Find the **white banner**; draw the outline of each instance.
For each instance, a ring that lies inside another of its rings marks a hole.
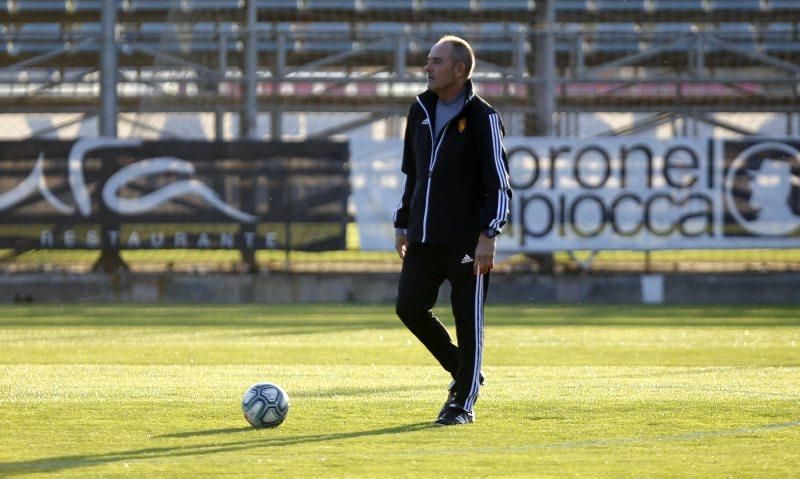
[[[734,140],[687,138],[666,140],[649,137],[596,137],[588,139],[550,138],[506,138],[512,189],[511,220],[498,243],[498,250],[503,253],[569,250],[728,248],[800,248],[800,140],[752,138]],[[391,214],[399,199],[403,176],[399,171],[403,144],[400,140],[380,141],[355,141],[351,142],[353,192],[362,249],[390,249],[393,245]]]

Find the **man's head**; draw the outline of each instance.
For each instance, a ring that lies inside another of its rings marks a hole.
[[[459,94],[466,82],[471,76],[475,63],[475,58],[471,46],[463,39],[453,36],[444,36],[431,48],[424,67],[428,80],[428,88],[445,100],[450,100]]]

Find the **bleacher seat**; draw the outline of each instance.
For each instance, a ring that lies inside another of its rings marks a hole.
[[[649,32],[654,32],[662,34],[667,34],[678,35],[692,33],[696,31],[696,27],[693,23],[681,22],[671,22],[667,23],[651,23],[642,29]]]
[[[152,50],[162,51],[173,54],[180,49],[177,35],[179,27],[175,24],[167,24],[160,22],[148,22],[140,24],[138,29],[127,32],[125,38],[134,43]]]
[[[608,11],[641,12],[645,12],[645,0],[595,0],[594,3],[597,9],[597,10]]]
[[[775,9],[796,10],[799,8],[797,0],[768,0],[767,9]]]
[[[419,2],[420,10],[454,11],[454,13],[461,12],[469,12],[472,8],[470,0],[420,0]]]
[[[328,10],[332,10],[355,11],[357,4],[357,0],[305,0],[302,7],[308,10],[318,10],[323,11]]]
[[[62,14],[67,14],[66,2],[57,0],[12,0],[10,1],[4,2],[6,9],[9,13],[20,14],[31,12],[56,12]]]
[[[407,25],[405,23],[393,22],[372,22],[363,26],[365,33],[393,34],[397,35],[405,33],[408,29]]]
[[[124,11],[204,11],[234,10],[242,8],[239,0],[187,0],[181,1],[157,0],[129,0],[127,7],[123,2],[122,7]]]
[[[721,23],[715,30],[716,32],[722,39],[739,47],[755,50],[757,50],[755,30],[751,24],[747,23]]]
[[[710,10],[715,11],[730,11],[746,13],[748,12],[761,11],[761,0],[708,0],[710,6]]]
[[[763,52],[770,54],[791,53],[796,53],[800,52],[800,25],[789,23],[771,23],[762,28],[759,32]]]
[[[589,6],[589,1],[585,0],[560,0],[555,3],[554,7],[556,12],[573,11],[571,12],[580,11],[584,11],[588,10]]]
[[[101,24],[92,22],[93,23],[74,23],[65,25],[63,29],[65,37],[75,41],[79,41],[83,39],[92,37],[99,38],[101,34]]]
[[[601,23],[594,26],[591,32],[587,32],[588,34],[584,35],[584,43],[587,53],[604,53],[617,54],[632,53],[639,50],[637,29],[637,25],[632,23]]]
[[[103,7],[103,0],[72,0],[72,2],[68,4],[64,1],[66,10],[71,13],[90,12],[101,12]]]
[[[363,10],[388,10],[390,11],[395,10],[406,11],[410,12],[414,10],[415,2],[412,0],[361,0],[361,5]]]
[[[63,47],[64,45],[60,32],[60,28],[58,24],[48,23],[29,23],[21,25],[14,36],[15,40],[15,53],[20,54],[37,54],[46,53]]]
[[[242,9],[243,3],[239,0],[191,0],[191,8],[194,10],[225,10]]]
[[[336,52],[342,52],[354,49],[354,41],[349,34],[349,25],[341,23],[312,23],[299,25],[288,33],[287,39],[292,46],[298,51],[328,54]]]
[[[302,2],[295,0],[256,0],[256,5],[258,10],[267,9],[280,9],[285,10],[298,9]]]
[[[218,31],[218,25],[213,22],[199,22],[191,25],[191,50],[195,52],[214,52],[219,48]],[[220,24],[222,33],[229,33],[232,28],[232,24]],[[229,50],[233,45],[228,46]]]
[[[480,0],[478,10],[482,11],[495,10],[511,11],[530,12],[535,10],[535,2],[530,0]]]
[[[666,13],[675,12],[685,12],[689,14],[698,14],[706,11],[704,0],[650,0],[650,4],[653,12],[662,12]]]

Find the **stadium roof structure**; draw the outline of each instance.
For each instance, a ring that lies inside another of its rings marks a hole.
[[[800,4],[785,0],[618,0],[559,1],[483,0],[8,0],[0,10],[0,111],[11,113],[115,112],[241,112],[243,135],[248,135],[258,112],[269,112],[277,118],[284,112],[370,112],[369,121],[404,114],[413,96],[425,86],[421,70],[429,46],[444,34],[458,34],[471,40],[480,66],[476,78],[483,95],[503,110],[540,118],[552,113],[618,111],[651,113],[653,122],[670,114],[691,115],[708,122],[712,113],[725,111],[800,112]],[[114,95],[102,87],[104,77],[114,76]],[[330,129],[329,134],[340,133],[365,121]],[[537,125],[530,133],[549,133]]]

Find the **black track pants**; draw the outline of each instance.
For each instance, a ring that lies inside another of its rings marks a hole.
[[[478,395],[483,346],[484,307],[489,281],[489,274],[477,275],[473,273],[475,247],[461,249],[420,243],[411,243],[404,258],[400,280],[396,312],[403,322],[452,376],[454,380],[455,405],[471,412]],[[431,311],[436,301],[439,289],[445,279],[451,283],[451,304],[455,320],[458,346],[453,343],[446,329]]]

